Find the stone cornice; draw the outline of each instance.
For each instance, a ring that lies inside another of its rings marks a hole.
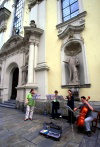
[[[25,32],[25,36],[26,36],[35,35],[33,36],[39,37],[43,34],[43,30],[39,28],[32,27],[28,26],[27,26],[25,27],[24,28]]]
[[[72,23],[78,20],[80,20],[80,23],[83,24],[85,23],[83,19],[82,18],[86,16],[87,12],[85,11],[81,13],[67,21],[59,24],[55,27],[58,29]]]
[[[85,84],[81,85],[61,85],[62,88],[90,88],[91,86],[91,84]]]
[[[39,3],[44,0],[29,0],[29,2],[28,6],[30,10],[36,3]]]
[[[42,63],[38,63],[37,68],[36,66],[35,71],[42,71],[47,70],[48,72],[49,68],[45,62]]]
[[[4,20],[8,19],[11,13],[9,10],[4,7],[2,8],[0,8],[0,22]]]
[[[29,89],[33,89],[31,88],[38,89],[38,85],[37,84],[33,84],[27,85],[28,84],[21,86],[20,87],[19,85],[15,88],[20,90],[21,89],[27,89],[25,88]]]
[[[62,32],[59,34],[58,35],[59,38],[62,39],[67,35],[70,33],[80,32],[84,30],[85,26],[84,23],[83,25],[77,26],[68,25],[66,29]]]
[[[5,43],[4,44],[0,51],[0,57],[5,57],[6,56],[7,58],[7,55],[11,54],[17,51],[21,51],[21,48],[23,51],[23,47],[21,46],[25,46],[25,42],[23,41],[23,37],[22,37],[18,35],[15,35],[13,36]]]

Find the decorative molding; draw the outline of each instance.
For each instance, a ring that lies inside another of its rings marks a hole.
[[[42,71],[47,70],[48,71],[50,69],[45,62],[41,63],[38,63],[37,68],[36,66],[35,71]]]
[[[85,24],[85,20],[84,17],[86,16],[87,12],[85,11],[81,13],[67,21],[59,24],[55,27],[58,29],[59,29],[66,26],[67,25],[77,21],[79,21],[80,24]]]
[[[23,88],[26,89],[31,89],[32,88],[37,89],[38,87],[39,86],[35,83],[30,83],[32,84],[28,84],[21,86],[17,86],[17,89]]]
[[[25,32],[25,36],[28,37],[31,35],[33,35],[39,37],[43,34],[43,30],[39,28],[37,28],[30,26],[32,27],[27,26],[25,27],[24,28]]]
[[[0,22],[4,20],[8,19],[11,13],[9,10],[4,7],[2,8],[0,8]]]
[[[37,89],[39,87],[37,85],[33,84],[32,85],[28,85],[18,86],[15,88],[19,90],[24,89],[31,89],[32,88]]]
[[[72,36],[73,38],[73,34],[77,32],[80,32],[84,30],[85,26],[83,23],[82,25],[78,26],[67,25],[66,29],[58,34],[58,37],[61,39],[63,39],[65,36],[70,34],[70,38]]]
[[[44,0],[29,0],[29,3],[28,6],[30,10],[35,4],[40,3]]]
[[[33,44],[37,43],[35,44],[39,43],[39,39],[42,34],[43,34],[44,30],[41,29],[36,27],[35,21],[33,20],[31,20],[30,26],[28,26],[24,27],[24,33],[25,39],[29,41],[29,43],[35,43]]]
[[[91,86],[91,84],[84,84],[82,85],[63,85],[60,87],[65,88],[90,88]]]
[[[7,24],[5,23],[1,23],[0,28],[0,33],[5,31],[7,28]]]
[[[6,56],[7,58],[7,55],[12,54],[15,52],[18,52],[22,49],[23,51],[23,48],[20,47],[25,46],[25,41],[24,43],[23,37],[22,37],[18,35],[15,35],[13,36],[5,43],[4,44],[2,47],[0,51],[0,57],[5,57]]]
[[[65,50],[64,48],[65,55],[70,56],[75,56],[81,52],[82,50],[80,42],[77,42],[77,40],[71,39],[70,38],[70,42],[68,39],[68,41],[65,45]]]

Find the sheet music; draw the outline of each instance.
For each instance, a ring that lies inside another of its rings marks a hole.
[[[48,94],[46,95],[47,99],[47,100],[51,100],[55,99],[55,95],[53,94]],[[63,99],[63,96],[62,95],[58,95],[56,96],[57,100],[59,100]]]
[[[38,99],[39,99],[41,95],[39,94],[34,94],[32,97],[33,100]]]

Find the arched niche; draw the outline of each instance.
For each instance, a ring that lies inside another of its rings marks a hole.
[[[69,57],[77,57],[79,61],[79,65],[78,69],[79,73],[79,85],[75,85],[79,87],[82,86],[89,84],[88,73],[86,60],[85,49],[84,45],[83,40],[79,39],[75,39],[74,38],[70,39],[62,45],[61,50],[61,60],[62,76],[62,87],[64,87],[65,85],[65,87],[70,85],[69,82],[69,74],[70,76],[68,64],[64,63],[64,61],[68,60]],[[72,84],[71,86],[73,86]]]

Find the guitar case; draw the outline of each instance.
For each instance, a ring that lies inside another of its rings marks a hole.
[[[43,125],[43,127],[41,131],[40,130],[40,134],[45,136],[49,138],[51,138],[57,141],[59,141],[61,137],[62,131],[62,127],[57,125],[53,123],[52,122],[48,123],[45,122]]]

